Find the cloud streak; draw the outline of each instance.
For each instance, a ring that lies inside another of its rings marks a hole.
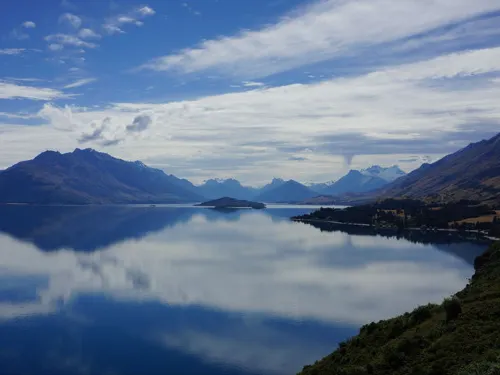
[[[359,50],[399,40],[430,31],[449,24],[459,22],[489,12],[500,10],[499,2],[492,0],[480,0],[472,3],[468,0],[436,0],[431,3],[418,0],[411,0],[400,2],[389,0],[362,0],[356,1],[328,0],[319,2],[299,10],[275,24],[251,31],[243,31],[238,34],[205,41],[198,45],[154,60],[142,67],[158,71],[172,71],[184,73],[193,73],[208,70],[216,70],[225,74],[247,77],[263,77],[309,64],[328,60],[355,53]]]
[[[95,78],[88,78],[84,79],[81,79],[74,82],[63,87],[66,89],[68,89],[80,87],[94,82],[98,80]]]
[[[20,85],[14,83],[2,82],[0,80],[0,99],[26,99],[46,101],[54,100],[55,99],[68,98],[69,96],[61,91],[55,89],[34,87],[30,86]]]
[[[51,42],[60,45],[66,45],[76,47],[94,48],[98,46],[94,43],[88,42],[81,39],[74,35],[66,34],[58,33],[60,34],[52,34],[45,37],[46,42]]]
[[[24,48],[6,48],[4,49],[0,49],[0,55],[19,55],[26,51],[26,49]]]

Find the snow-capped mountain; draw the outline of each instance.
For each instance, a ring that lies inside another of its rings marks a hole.
[[[305,185],[314,191],[321,191],[335,184],[336,181],[332,181],[334,180],[323,183],[318,183],[310,182],[305,184]]]
[[[361,173],[366,176],[377,177],[382,179],[388,182],[391,182],[407,174],[396,165],[391,166],[386,168],[376,165],[369,168],[360,170]]]

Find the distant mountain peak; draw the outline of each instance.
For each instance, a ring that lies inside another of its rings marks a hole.
[[[362,171],[356,170],[351,169],[347,174],[348,175],[359,175],[364,173],[360,172]]]
[[[389,167],[383,167],[378,165],[374,165],[366,169],[360,169],[360,173],[366,176],[377,177],[382,179],[388,182],[391,182],[407,174],[397,165],[393,165]]]
[[[211,179],[204,181],[203,185],[220,185],[218,184],[223,185],[223,184],[230,185],[228,184],[236,185],[240,185],[241,187],[241,183],[237,180],[233,178],[223,179],[225,178],[215,178]]]
[[[102,153],[97,151],[97,150],[90,148],[81,149],[79,148],[75,148],[75,151],[74,149],[73,154],[98,154],[107,155],[109,154]],[[110,155],[109,155],[110,157],[112,156]]]
[[[46,150],[35,157],[35,159],[38,159],[43,158],[49,156],[61,155],[62,154],[58,151],[50,150]]]
[[[142,168],[150,168],[142,162],[138,160],[134,162],[134,164]]]

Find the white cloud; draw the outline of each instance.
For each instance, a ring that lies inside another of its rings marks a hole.
[[[51,44],[49,44],[48,48],[52,51],[58,51],[63,49],[64,48],[61,44],[53,43]]]
[[[419,155],[429,155],[435,159],[448,152],[456,151],[470,142],[479,140],[500,129],[500,85],[491,81],[500,77],[500,47],[452,54],[352,77],[331,79],[311,84],[297,84],[203,97],[197,99],[164,103],[117,103],[99,108],[59,107],[48,104],[44,105],[43,116],[53,127],[69,129],[64,138],[52,138],[47,147],[66,149],[77,146],[76,140],[83,134],[92,134],[92,123],[100,123],[107,118],[112,119],[103,134],[107,141],[122,140],[124,146],[110,150],[114,155],[127,159],[141,160],[180,176],[198,181],[211,177],[235,177],[248,184],[262,184],[275,176],[303,181],[328,181],[341,176],[347,167],[344,162],[354,157],[353,165],[358,168],[373,164],[392,165],[397,160],[415,159],[404,166],[409,170],[419,166]],[[134,123],[134,119],[146,113],[155,120],[140,132],[127,132],[127,126]],[[18,161],[6,149],[2,156],[13,162]],[[300,163],[290,160],[290,156],[304,158]],[[74,141],[67,141],[68,134],[72,135]],[[30,136],[27,132],[18,137]]]
[[[53,42],[57,44],[75,46],[77,47],[94,48],[98,46],[95,43],[87,42],[73,35],[58,33],[60,34],[54,34],[46,36],[45,39],[48,42]]]
[[[81,18],[73,14],[69,13],[64,13],[66,14],[62,14],[59,18],[59,23],[62,23],[67,24],[76,29],[80,28],[82,22]]]
[[[83,86],[91,83],[96,81],[98,79],[94,78],[88,78],[84,79],[81,79],[74,82],[63,87],[66,89],[75,88]]]
[[[358,48],[375,46],[425,32],[487,12],[499,10],[500,6],[496,0],[480,0],[472,2],[468,0],[437,0],[430,2],[418,0],[397,1],[389,0],[362,0],[356,1],[334,0],[325,0],[301,9],[275,24],[254,31],[243,31],[239,34],[206,41],[195,47],[156,59],[143,67],[160,71],[176,70],[185,73],[190,73],[213,69],[229,74],[246,77],[263,77],[271,74],[353,53]]]
[[[151,7],[147,6],[144,6],[138,9],[138,13],[142,15],[143,16],[150,16],[155,14],[156,13]]]
[[[131,23],[135,23],[135,19],[127,16],[121,16],[117,18],[117,22],[121,24]]]
[[[107,33],[111,35],[116,34],[121,34],[125,33],[122,29],[115,25],[111,24],[106,24],[102,26],[104,27],[103,28]]]
[[[23,52],[27,50],[24,48],[8,48],[4,49],[0,49],[0,55],[18,55],[23,53]]]
[[[250,81],[245,81],[241,84],[245,87],[261,87],[265,86],[265,84],[260,82]]]
[[[140,20],[146,17],[151,16],[155,14],[154,10],[148,6],[144,6],[139,8],[136,8],[126,14],[122,14],[112,17],[108,18],[102,27],[108,35],[119,34],[126,33],[121,27],[127,24],[133,24],[137,26],[142,26],[143,22]]]
[[[369,74],[368,77],[379,79],[384,79],[388,78],[406,81],[429,79],[464,77],[478,75],[500,71],[500,47],[454,53],[442,56],[429,60],[409,64],[380,72]]]
[[[61,91],[49,88],[42,88],[29,86],[19,85],[13,83],[1,82],[0,80],[0,99],[26,99],[47,101],[57,99],[69,97]]]
[[[101,35],[97,34],[96,32],[92,30],[87,28],[84,28],[79,31],[78,36],[83,39],[87,39],[94,38],[98,39],[101,38]]]
[[[26,21],[21,25],[25,28],[35,28],[36,26],[36,24],[34,22],[30,21]]]
[[[29,39],[30,36],[27,33],[26,29],[31,29],[36,27],[35,23],[31,21],[25,21],[17,27],[12,30],[9,34],[9,38],[20,40],[24,40]]]

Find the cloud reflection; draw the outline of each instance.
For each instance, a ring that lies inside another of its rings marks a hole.
[[[0,263],[12,274],[25,277],[40,276],[49,281],[38,288],[38,303],[44,306],[43,312],[60,301],[69,301],[83,293],[103,293],[120,300],[151,300],[174,305],[200,305],[224,311],[265,314],[293,319],[307,319],[354,324],[385,318],[430,301],[438,301],[461,287],[472,272],[471,267],[459,259],[436,250],[431,246],[374,237],[351,236],[341,232],[321,232],[310,226],[281,220],[276,222],[264,214],[248,212],[236,221],[214,220],[201,213],[196,213],[187,220],[136,240],[126,240],[94,253],[77,253],[67,250],[51,253],[40,252],[36,247],[5,236],[0,236]]]
[[[23,208],[29,211],[42,210],[35,215],[25,216],[28,211],[12,211],[8,219],[0,223],[0,253],[0,334],[8,326],[20,326],[17,334],[28,346],[18,348],[20,356],[35,350],[29,344],[38,328],[47,326],[47,321],[61,322],[44,349],[59,359],[54,365],[66,366],[66,358],[91,358],[103,339],[89,336],[97,330],[111,345],[137,352],[139,357],[129,361],[146,361],[148,369],[160,371],[172,359],[196,374],[200,367],[209,374],[283,374],[296,372],[304,365],[329,353],[339,341],[351,336],[360,325],[370,321],[387,318],[429,301],[437,301],[461,288],[472,273],[472,267],[465,258],[454,255],[454,245],[427,245],[402,239],[326,230],[291,222],[287,217],[300,213],[291,209],[219,212],[207,209],[183,208],[52,208]],[[133,368],[111,356],[105,362],[121,373],[133,373]],[[459,245],[470,252],[482,250],[481,245]],[[60,347],[58,336],[68,337],[70,346]],[[27,331],[24,324],[14,325],[28,320],[31,328]],[[85,348],[79,343],[97,339]],[[100,363],[95,371],[103,373]]]

